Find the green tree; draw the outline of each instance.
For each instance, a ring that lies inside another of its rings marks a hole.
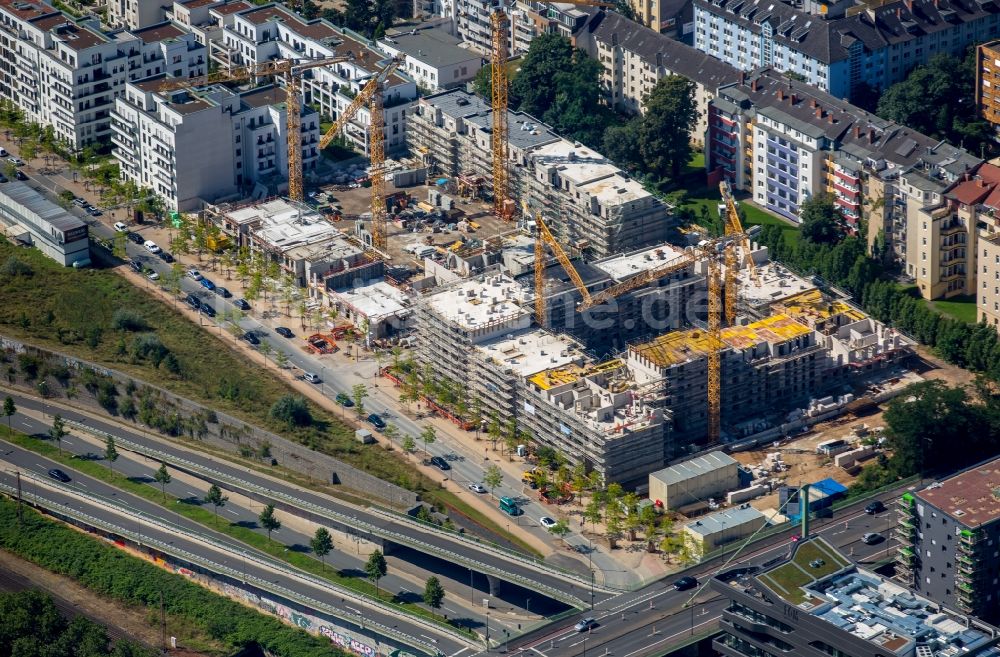
[[[415,448],[415,442],[414,438],[410,435],[406,435],[403,439],[401,447],[404,451],[408,453],[412,453]]]
[[[314,422],[307,403],[303,396],[287,394],[275,401],[270,410],[270,416],[275,419],[282,422],[289,428],[309,426]]]
[[[379,580],[387,574],[387,564],[382,552],[378,548],[371,553],[365,565],[365,572],[369,580],[373,581],[376,587],[377,597],[379,596],[378,588],[379,584]]]
[[[277,531],[281,527],[281,523],[275,515],[274,504],[267,504],[259,515],[258,520],[260,525],[267,531],[269,541],[273,531]]]
[[[392,423],[388,423],[385,428],[382,432],[390,442],[390,445],[393,441],[397,440],[400,434],[398,427]]]
[[[314,554],[318,555],[325,569],[325,556],[331,552],[333,547],[332,537],[329,531],[323,527],[318,527],[310,542],[310,546]]]
[[[215,522],[217,525],[218,513],[219,508],[225,505],[228,500],[228,497],[223,495],[221,490],[217,485],[212,484],[204,498],[204,503],[209,503],[213,505],[215,514]]]
[[[595,495],[591,498],[584,511],[584,519],[592,523],[592,531],[595,525],[602,520],[602,502],[600,497]]]
[[[427,425],[420,434],[420,437],[424,445],[425,454],[425,458],[429,456],[428,446],[436,441],[436,431],[433,426]]]
[[[367,387],[362,383],[353,385],[352,390],[352,396],[355,406],[355,410],[358,416],[359,417],[363,416],[365,411],[363,401],[368,395]]]
[[[565,519],[556,520],[556,523],[548,529],[548,532],[560,539],[564,539],[570,530],[568,523]]]
[[[284,369],[288,366],[289,360],[288,356],[282,351],[279,350],[275,352],[273,359],[276,365],[280,369]]]
[[[167,469],[166,464],[161,462],[160,466],[154,474],[154,480],[161,485],[161,494],[164,501],[165,501],[165,486],[171,482],[172,478]]]
[[[640,150],[647,169],[662,178],[677,179],[691,158],[691,132],[698,118],[698,111],[694,96],[695,86],[691,80],[678,75],[669,75],[660,78],[644,100],[645,113],[640,124],[639,135]]]
[[[56,414],[53,419],[53,423],[48,432],[50,438],[56,442],[57,444],[60,455],[62,454],[61,445],[61,441],[69,432],[66,430],[64,421],[59,414]]]
[[[635,117],[625,122],[608,126],[604,133],[602,140],[602,153],[623,168],[629,170],[635,170],[643,166],[643,161],[640,138],[640,133],[642,122],[642,117]]]
[[[442,605],[445,595],[445,591],[437,577],[431,575],[426,582],[423,594],[423,602],[433,609],[439,609]]]
[[[15,403],[11,396],[7,395],[5,398],[3,404],[3,415],[6,417],[8,425],[8,435],[12,435],[11,420],[12,416],[16,414],[17,410]]]
[[[113,464],[119,458],[119,454],[117,451],[114,438],[112,436],[108,436],[106,440],[104,456],[108,463],[110,469],[113,473]]]
[[[800,233],[802,238],[814,243],[834,243],[842,237],[842,232],[839,225],[844,221],[843,217],[837,209],[832,195],[828,193],[819,193],[808,198],[801,204],[799,213],[800,225]]]
[[[501,484],[503,479],[503,474],[501,468],[495,464],[491,464],[484,474],[483,480],[487,487],[490,487],[491,495],[495,500],[495,488]]]

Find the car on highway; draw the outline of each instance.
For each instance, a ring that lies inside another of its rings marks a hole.
[[[439,456],[434,456],[430,458],[430,463],[442,471],[446,471],[451,469],[451,467],[446,460]]]
[[[47,474],[51,478],[65,483],[71,481],[71,479],[66,473],[61,470],[57,468],[53,468],[48,470]]]
[[[136,260],[130,260],[129,263],[130,267],[137,273],[141,273],[144,271],[144,267],[142,263]]]
[[[198,270],[192,268],[192,269],[187,270],[186,275],[190,278],[196,281],[200,281],[203,278],[201,274]]]
[[[293,338],[294,336],[293,332],[289,328],[280,326],[275,328],[275,332],[283,337],[288,338]]]
[[[676,591],[683,591],[692,589],[697,587],[698,583],[696,578],[689,576],[684,576],[674,582],[673,586]]]
[[[379,430],[384,430],[387,426],[386,422],[377,414],[373,413],[366,418],[367,422]]]
[[[113,225],[113,229],[117,232],[127,232],[127,225],[122,222],[115,222]]]
[[[147,240],[143,242],[144,248],[148,251],[153,254],[159,253],[161,250],[157,244],[151,240]]]
[[[546,529],[550,529],[556,526],[557,522],[550,517],[546,516],[542,516],[539,520],[539,524]]]
[[[336,396],[335,401],[342,406],[346,408],[353,407],[354,403],[348,395],[344,393],[338,393]]]
[[[581,620],[574,625],[574,630],[578,632],[582,632],[587,631],[591,629],[597,625],[596,619],[589,617]]]
[[[861,539],[864,544],[870,545],[875,544],[885,539],[880,533],[874,532],[870,532],[864,534]]]
[[[247,332],[241,337],[248,343],[256,346],[260,344],[260,340],[255,333],[251,332]]]
[[[135,232],[128,232],[126,238],[135,244],[140,245],[144,243],[143,237],[139,234]]]
[[[188,294],[185,300],[192,308],[196,310],[200,309],[201,305],[200,299],[196,296],[192,294]]]
[[[232,294],[226,287],[217,286],[214,291],[218,295],[224,298],[231,298]]]
[[[202,304],[200,312],[208,317],[212,318],[216,317],[217,314],[214,308],[206,304]]]
[[[205,288],[211,291],[215,290],[216,286],[212,280],[202,277],[199,282]]]
[[[879,500],[875,500],[868,504],[865,508],[865,513],[871,515],[875,515],[885,510],[885,507],[883,502]]]
[[[479,483],[468,483],[468,489],[475,493],[482,494],[486,493],[487,489],[483,485]]]
[[[175,259],[169,252],[163,251],[161,249],[161,252],[157,254],[164,262],[169,263],[173,263]]]
[[[242,299],[238,299],[232,303],[242,311],[246,311],[250,310],[251,306],[246,300]]]

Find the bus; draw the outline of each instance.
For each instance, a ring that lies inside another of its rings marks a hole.
[[[499,500],[499,506],[500,510],[512,516],[519,516],[522,512],[513,498],[505,497],[501,497]]]

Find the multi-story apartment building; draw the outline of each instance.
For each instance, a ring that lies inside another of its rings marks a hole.
[[[695,47],[747,72],[764,66],[799,76],[809,83],[842,99],[865,88],[882,89],[902,79],[912,69],[939,52],[961,57],[969,45],[986,41],[995,36],[1000,25],[1000,9],[992,3],[967,3],[960,0],[896,0],[852,6],[850,2],[826,3],[808,3],[801,8],[788,3],[763,0],[694,0]]]
[[[554,2],[539,2],[535,0],[515,0],[509,13],[510,21],[509,27],[512,53],[521,54],[527,52],[533,39],[542,34],[555,34],[565,37],[578,46],[577,40],[582,33],[589,18],[600,12],[596,7]]]
[[[162,75],[126,85],[124,96],[117,99],[112,116],[114,152],[123,178],[152,189],[174,210],[200,209],[203,205],[245,193],[258,183],[270,184],[274,189],[287,184],[287,140],[285,91],[272,85],[238,93],[217,85],[196,90],[159,91]],[[314,110],[304,107],[302,119],[302,158],[304,171],[313,169],[318,158],[319,116]]]
[[[614,12],[601,12],[594,15],[577,40],[577,45],[602,64],[602,87],[608,102],[620,111],[633,114],[642,112],[644,100],[661,77],[679,74],[695,83],[695,99],[699,114],[691,135],[692,142],[700,146],[705,142],[708,125],[708,107],[718,87],[738,81],[740,74],[735,68],[678,41],[629,20]]]
[[[402,70],[426,90],[433,92],[466,84],[476,76],[483,63],[482,55],[460,46],[461,40],[442,29],[431,27],[424,27],[404,32],[397,31],[387,35],[377,41],[380,49],[389,55],[404,59]]]
[[[554,234],[567,245],[598,258],[666,241],[670,224],[668,207],[599,154],[584,146],[561,139],[548,128],[529,115],[511,112],[509,118],[510,133],[509,166],[511,174],[511,196],[527,202],[534,211],[541,211]],[[492,128],[491,109],[481,98],[462,90],[451,90],[420,99],[411,122],[411,147],[431,169],[447,176],[486,180],[491,176],[490,132]]]
[[[389,62],[390,58],[347,30],[336,27],[322,19],[306,21],[282,5],[269,4],[218,16],[223,23],[220,47],[213,52],[213,58],[222,66],[255,64],[277,58],[345,58],[340,62],[308,70],[303,76],[302,90],[305,103],[315,105],[322,116],[337,118],[374,74]],[[417,97],[417,84],[403,75],[395,73],[387,77],[382,88],[383,93],[385,149],[390,152],[405,149],[408,111]],[[345,128],[344,134],[357,150],[368,153],[370,116],[366,106],[358,111]],[[219,6],[208,13],[218,12]]]
[[[658,33],[682,39],[691,35],[693,9],[690,0],[630,0],[629,4],[636,17],[636,21]]]
[[[241,11],[249,9],[255,6],[246,0],[176,0],[167,13],[168,19],[183,26],[193,34],[198,42],[207,46],[218,46],[222,41],[222,32],[224,28],[232,26],[235,14]]]
[[[132,30],[144,28],[162,22],[166,19],[165,4],[162,0],[111,0],[107,3],[108,13],[108,23],[111,27],[128,29]]]
[[[978,45],[976,51],[976,102],[979,115],[993,126],[996,131],[1000,126],[1000,40]]]
[[[726,570],[712,578],[708,587],[726,602],[720,622],[721,634],[712,640],[712,650],[725,657],[766,657],[785,654],[800,657],[938,657],[961,654],[970,657],[998,657],[997,628],[951,608],[940,598],[920,595],[856,564],[822,538],[814,537],[794,544],[787,558],[761,568],[741,566]]]
[[[899,543],[896,552],[896,579],[944,605],[954,606],[966,613],[994,623],[1000,616],[1000,598],[997,594],[997,583],[1000,576],[1000,562],[997,558],[997,550],[1000,543],[1000,498],[997,493],[997,483],[1000,479],[1000,459],[976,466],[914,493],[905,493],[898,501],[898,519],[893,532]]]
[[[45,4],[24,1],[4,0],[0,4],[0,96],[25,112],[26,121],[52,127],[57,138],[76,148],[111,138],[110,115],[117,97],[123,93],[126,82],[159,74],[186,77],[206,74],[208,66],[206,50],[189,34],[169,23],[163,23],[132,32],[103,32],[95,19],[75,20]]]

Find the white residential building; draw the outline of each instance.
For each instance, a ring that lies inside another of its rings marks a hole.
[[[117,99],[112,118],[114,153],[120,164],[122,177],[154,190],[174,210],[200,209],[206,203],[241,194],[257,183],[271,183],[277,188],[287,184],[285,91],[272,85],[239,94],[219,85],[196,90],[158,91],[163,78],[157,77],[127,85],[125,94]],[[319,118],[317,112],[306,107],[302,116],[303,168],[307,171],[314,167],[318,158]]]
[[[108,12],[108,24],[113,28],[140,29],[165,21],[165,3],[161,0],[108,0],[107,4]]]
[[[220,44],[222,40],[222,29],[233,24],[233,17],[237,12],[249,9],[254,6],[245,0],[176,0],[167,14],[169,19],[183,26],[191,32],[199,43],[207,46]]]
[[[160,74],[182,77],[202,75],[207,72],[207,50],[174,24],[163,23],[133,32],[103,32],[95,19],[75,20],[45,4],[25,1],[3,0],[0,4],[0,97],[24,111],[26,121],[53,127],[56,137],[77,148],[110,138],[110,113],[126,82]]]
[[[461,40],[441,29],[433,28],[425,28],[416,30],[388,35],[378,41],[379,47],[391,56],[404,58],[402,69],[422,87],[433,92],[461,85],[473,79],[483,65],[483,55],[461,46]]]
[[[302,88],[305,104],[316,104],[321,115],[336,119],[362,88],[390,59],[356,35],[320,19],[306,21],[283,6],[271,4],[238,11],[231,15],[232,23],[223,26],[221,48],[212,55],[221,65],[251,65],[278,58],[347,58],[347,61],[311,69],[303,75]],[[417,99],[417,83],[395,72],[387,78],[383,85],[385,148],[389,152],[405,149],[407,111]],[[345,135],[356,149],[367,153],[370,118],[367,107],[362,107],[345,128]],[[217,20],[226,21],[226,16],[220,15]]]

